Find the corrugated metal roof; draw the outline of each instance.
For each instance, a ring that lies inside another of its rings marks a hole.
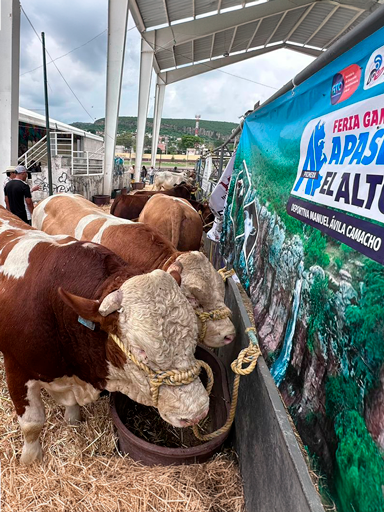
[[[141,18],[135,22],[140,26],[144,26],[143,38],[148,30],[155,29],[155,57],[159,70],[166,70],[207,59],[215,58],[280,42],[291,42],[306,46],[322,49],[326,48],[368,16],[378,5],[375,0],[301,0],[297,2],[288,2],[284,0],[260,0],[260,4],[251,7],[255,0],[130,0],[136,6],[132,13],[134,17],[140,14]],[[163,30],[158,26],[166,26],[167,37],[160,46],[157,42],[157,32]],[[243,15],[239,16],[239,11],[252,14],[251,20]],[[188,20],[187,30],[183,31],[183,20]],[[226,20],[227,28],[223,29],[223,16]],[[241,23],[236,24],[236,18],[241,19]],[[258,12],[267,14],[257,16]],[[210,22],[207,29],[207,17]],[[200,29],[204,21],[204,30]],[[236,9],[231,12],[227,10]]]

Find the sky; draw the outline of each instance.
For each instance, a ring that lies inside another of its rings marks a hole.
[[[47,50],[54,60],[70,52],[55,62],[61,73],[81,103],[78,102],[52,63],[48,65],[48,87],[50,117],[68,123],[76,121],[91,122],[105,115],[106,64],[107,46],[107,16],[108,0],[67,0],[63,2],[48,0],[22,0],[22,6],[39,36],[44,30]],[[284,49],[224,67],[222,71],[216,70],[167,86],[164,101],[163,118],[193,118],[198,113],[206,120],[227,121],[237,123],[242,114],[251,109],[257,101],[264,101],[309,64],[314,58],[299,53]],[[41,43],[22,11],[21,18],[20,75],[20,106],[44,114],[42,58]],[[130,15],[127,36],[124,71],[120,107],[120,116],[137,116],[140,46],[140,36]],[[152,78],[152,85],[148,116],[153,116],[155,73]]]

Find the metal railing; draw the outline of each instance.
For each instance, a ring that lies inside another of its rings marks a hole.
[[[74,151],[72,159],[72,175],[77,176],[85,175],[89,176],[96,175],[103,175],[103,154],[97,151],[96,152],[82,151]]]
[[[24,165],[27,169],[32,166],[33,162],[39,162],[46,163],[47,147],[46,140],[47,138],[46,135],[41,139],[22,155],[18,160],[18,165]]]
[[[74,151],[74,138],[72,133],[64,132],[50,132],[51,156],[61,156],[69,159],[68,163],[72,175],[77,176],[90,176],[103,174],[103,167],[104,147],[100,147],[97,151]],[[46,135],[41,139],[19,158],[18,163],[25,166],[28,170],[34,162],[40,162],[47,165],[47,138]]]

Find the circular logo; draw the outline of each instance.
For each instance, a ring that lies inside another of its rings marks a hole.
[[[333,105],[337,103],[340,99],[343,93],[345,84],[343,75],[340,73],[338,73],[334,75],[332,84],[331,93],[331,102]]]

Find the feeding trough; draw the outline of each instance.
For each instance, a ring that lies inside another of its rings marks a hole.
[[[93,197],[93,201],[96,205],[100,206],[104,205],[109,204],[110,200],[110,195],[94,195]]]
[[[120,393],[111,393],[111,414],[118,436],[120,450],[125,454],[129,454],[135,460],[148,465],[192,464],[198,462],[204,462],[219,450],[230,432],[226,432],[211,440],[191,447],[172,447],[164,446],[147,441],[133,432],[132,419],[128,421],[130,409],[135,408],[135,403],[126,396]],[[228,389],[228,383],[225,368],[214,353],[199,345],[196,351],[196,358],[204,361],[211,367],[214,377],[214,385],[210,395],[209,426],[206,432],[213,432],[224,425],[229,415],[230,405],[230,397]],[[191,429],[178,429],[184,431],[188,437],[193,435]],[[206,375],[202,374],[203,383]],[[156,429],[158,422],[153,422]]]

